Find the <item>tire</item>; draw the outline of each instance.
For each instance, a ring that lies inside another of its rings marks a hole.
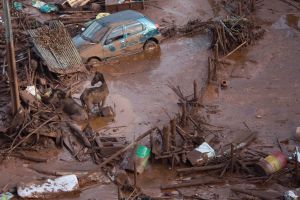
[[[153,40],[148,40],[144,45],[144,50],[150,52],[157,49],[158,48],[158,44]]]
[[[92,66],[100,63],[101,61],[99,59],[95,58],[90,58],[87,63],[88,65]]]

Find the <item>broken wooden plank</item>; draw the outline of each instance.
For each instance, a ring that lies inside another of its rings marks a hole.
[[[216,184],[222,183],[225,181],[220,179],[209,177],[204,177],[200,179],[189,180],[191,181],[181,183],[171,184],[162,185],[161,188],[162,189],[172,189],[184,187],[196,186],[199,185]]]
[[[221,60],[225,59],[226,58],[235,52],[247,43],[247,41],[244,41],[243,43],[238,46],[226,55],[221,58]]]
[[[181,107],[182,109],[182,120],[181,118],[182,122],[181,120],[182,124],[182,125],[184,128],[187,124],[187,102],[185,101],[183,101],[183,103]]]
[[[256,133],[252,133],[244,139],[245,140],[239,143],[239,144],[234,147],[234,151],[241,149],[247,146],[255,139],[257,134]],[[231,152],[231,148],[230,148],[226,150],[221,154],[216,157],[222,157],[223,155],[227,155]]]
[[[155,130],[159,128],[155,127],[153,128],[152,128],[141,135],[134,141],[130,144],[128,145],[124,148],[120,150],[107,159],[99,165],[99,168],[102,168],[103,167],[110,162],[120,155],[125,152],[129,149],[133,147],[135,145],[141,140],[147,136]]]
[[[174,119],[170,120],[170,124],[171,138],[171,145],[176,146],[176,122],[177,124],[176,119],[175,117]]]
[[[68,126],[69,126],[73,133],[75,133],[76,136],[82,141],[85,146],[91,148],[92,146],[88,139],[82,131],[75,125],[69,122],[67,122]]]
[[[170,150],[170,135],[171,135],[170,131],[170,127],[167,125],[165,126],[164,126],[162,131],[163,133],[163,151],[165,152],[169,152]]]
[[[125,147],[127,143],[126,142],[126,138],[124,137],[101,137],[97,136],[99,137],[95,137],[95,140],[100,151],[100,155],[103,157],[108,157],[112,155],[121,149]]]
[[[37,156],[29,155],[24,152],[19,152],[19,153],[23,159],[36,162],[47,162],[48,160],[48,158],[39,157]]]
[[[195,79],[193,83],[194,95],[194,100],[197,101],[198,101],[199,97],[199,86],[196,80]]]
[[[282,194],[272,193],[274,192],[270,192],[264,191],[266,190],[260,191],[248,190],[236,187],[232,187],[231,190],[235,192],[241,193],[249,195],[260,198],[261,199],[265,200],[269,200],[280,199],[281,195]]]
[[[215,165],[204,166],[198,167],[197,167],[181,168],[176,170],[178,174],[179,173],[190,173],[202,171],[206,171],[220,169],[224,167],[226,165],[223,163]]]
[[[186,140],[191,137],[178,125],[176,125],[176,129],[179,134],[183,139],[184,140]]]
[[[224,27],[225,30],[235,41],[239,41],[235,38],[237,37],[234,37],[234,36],[230,30],[224,23],[222,20],[219,20],[220,24]]]

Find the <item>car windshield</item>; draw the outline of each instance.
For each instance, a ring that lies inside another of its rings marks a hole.
[[[95,21],[90,25],[89,25],[85,31],[81,33],[82,38],[91,42],[99,42],[103,37],[108,30],[108,28],[102,25],[96,21]]]

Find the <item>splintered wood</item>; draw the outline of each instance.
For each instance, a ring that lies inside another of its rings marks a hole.
[[[253,12],[256,8],[256,4],[259,2],[256,0],[225,0],[221,2],[224,6],[225,10],[229,13],[233,15],[240,15],[238,16],[248,15]]]
[[[173,24],[167,27],[164,27],[160,30],[162,35],[166,38],[168,38],[176,36],[183,36],[187,35],[201,32],[205,30],[206,30],[208,24],[212,23],[212,21],[202,21],[201,19],[197,18],[195,19],[189,20],[185,25],[178,27]]]
[[[245,18],[236,17],[232,17],[227,19],[217,21],[212,25],[210,27],[213,37],[211,46],[214,47],[218,44],[218,51],[223,55],[224,55],[235,49],[235,48],[244,43],[251,44],[256,40],[261,38],[264,34],[264,30],[253,22]]]

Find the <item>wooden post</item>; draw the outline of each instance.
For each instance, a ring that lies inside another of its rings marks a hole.
[[[242,16],[242,3],[240,1],[238,4],[238,15],[241,16]]]
[[[187,104],[185,100],[182,104],[182,125],[184,128],[187,124]]]
[[[137,175],[136,162],[134,162],[134,186],[137,187]]]
[[[142,0],[142,10],[146,9],[145,8],[145,4],[144,0]]]
[[[193,84],[194,88],[194,100],[197,101],[198,101],[199,97],[199,93],[198,84],[196,80],[195,79]]]
[[[150,153],[151,157],[150,155],[151,159],[152,164],[153,162],[154,156],[152,155],[153,147],[154,140],[153,135],[153,133],[150,133],[150,147],[151,155]]]
[[[7,53],[6,51],[7,56],[8,66],[8,70],[10,89],[12,105],[12,114],[15,115],[18,111],[20,108],[19,88],[18,81],[17,73],[15,56],[15,52],[13,38],[12,24],[11,23],[10,10],[9,1],[7,0],[2,0],[3,12],[3,16],[5,24],[5,29],[6,47]]]
[[[176,155],[172,154],[172,158],[171,167],[172,171],[174,169],[175,161],[175,156]]]
[[[215,49],[214,55],[215,57],[215,61],[218,62],[219,60],[219,48],[217,42],[215,45],[214,51]]]
[[[295,162],[295,181],[296,185],[298,181],[298,175],[299,177],[298,171],[299,165],[298,161],[299,163],[298,159],[298,155],[297,154],[298,150],[296,146],[295,151],[295,158],[294,156]]]
[[[172,144],[174,146],[176,146],[176,118],[175,118],[171,120],[170,121],[171,132]]]
[[[164,125],[162,132],[163,130],[163,152],[169,152],[170,150],[170,128],[167,124],[165,127]]]
[[[212,58],[208,57],[208,77],[207,82],[208,80],[207,84],[210,84],[212,79],[211,78],[211,66],[212,64],[211,59]]]
[[[255,10],[255,0],[251,0],[251,12],[254,12]]]
[[[215,55],[215,59],[213,71],[213,80],[216,81],[217,81],[217,68],[219,60],[219,51],[218,44],[215,44],[215,49],[214,47],[215,53],[214,51]]]
[[[222,38],[223,44],[223,53],[225,54],[226,51],[227,53],[227,41],[226,37],[225,30],[224,26],[221,26],[221,32],[223,39]]]
[[[118,200],[121,200],[122,198],[120,186],[117,186],[118,196]]]
[[[235,163],[234,154],[234,146],[235,145],[231,144],[231,173],[233,173],[234,167],[234,161]]]

